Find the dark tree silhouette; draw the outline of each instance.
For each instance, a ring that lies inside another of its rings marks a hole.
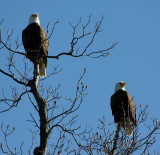
[[[15,48],[13,50],[11,38],[13,31],[7,33],[7,37],[6,41],[2,41],[1,37],[2,31],[0,30],[1,45],[0,50],[8,52],[7,63],[8,70],[0,69],[0,73],[12,79],[17,84],[22,86],[21,90],[19,90],[15,87],[11,87],[11,98],[6,97],[5,93],[2,90],[2,98],[0,98],[0,103],[3,104],[3,110],[2,107],[0,113],[7,112],[13,108],[17,107],[24,95],[27,95],[36,112],[38,113],[39,121],[35,119],[31,113],[30,115],[32,119],[27,121],[34,123],[36,130],[29,130],[32,134],[32,139],[31,146],[28,150],[29,154],[41,155],[50,154],[85,154],[83,153],[92,154],[131,154],[140,149],[144,155],[156,140],[155,134],[159,135],[160,124],[154,119],[151,127],[149,127],[149,133],[143,137],[140,137],[139,126],[136,128],[132,137],[127,137],[123,131],[118,128],[116,132],[110,130],[109,128],[111,124],[107,124],[104,119],[99,119],[100,123],[98,127],[98,132],[94,133],[87,125],[84,129],[79,124],[77,127],[77,117],[76,112],[83,102],[87,95],[87,86],[83,82],[83,78],[86,73],[85,67],[81,75],[78,79],[74,97],[72,98],[66,98],[67,106],[65,104],[57,105],[57,101],[61,101],[61,97],[59,94],[60,85],[53,89],[52,87],[46,88],[43,82],[56,74],[60,73],[62,71],[59,66],[55,67],[53,73],[51,73],[44,78],[39,79],[38,65],[35,61],[33,69],[28,67],[28,63],[26,63],[26,54],[18,50],[21,45],[17,39]],[[104,17],[102,17],[100,21],[96,22],[92,31],[88,31],[88,28],[91,22],[91,16],[89,16],[87,23],[83,24],[80,19],[78,23],[74,26],[70,23],[73,33],[70,43],[70,49],[69,49],[54,56],[47,56],[50,62],[53,59],[58,59],[62,56],[81,57],[85,57],[83,56],[94,58],[104,57],[108,56],[110,51],[115,47],[117,43],[112,44],[109,48],[101,50],[89,52],[89,48],[93,43],[98,33],[102,32],[101,27]],[[1,143],[1,152],[5,154],[25,154],[23,151],[23,142],[18,150],[11,148],[8,142],[8,137],[15,132],[15,128],[10,128],[10,125],[5,126],[3,122],[1,125],[1,134],[3,134],[4,139],[4,143]],[[14,58],[19,55],[24,59],[24,66],[23,73],[19,71],[14,60]],[[143,124],[147,117],[146,114],[146,108],[142,109],[140,107],[140,112],[138,116],[138,125]],[[51,38],[59,21],[58,19],[54,24],[50,33],[49,32],[49,28],[50,24],[47,25],[47,39]],[[52,134],[59,135],[57,140],[50,144],[48,150],[48,141]],[[39,137],[40,145],[36,147],[34,141],[39,132]],[[87,38],[87,42],[81,50],[79,42]],[[81,31],[79,33],[77,36],[77,31]],[[3,22],[3,19],[0,24],[0,26]]]

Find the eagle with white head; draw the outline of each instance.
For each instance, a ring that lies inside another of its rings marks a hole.
[[[135,104],[132,97],[131,96],[125,89],[126,82],[120,81],[115,86],[115,92],[111,97],[111,104],[112,114],[114,117],[114,122],[123,127],[125,131],[128,136],[131,136],[133,133],[134,126],[138,125],[137,124],[136,117],[136,111]]]
[[[30,15],[28,26],[23,30],[22,35],[22,40],[24,47],[25,50],[27,54],[27,56],[33,63],[38,62],[39,66],[39,73],[41,77],[42,77],[46,76],[47,58],[46,56],[48,56],[49,41],[48,40],[47,35],[43,28],[40,24],[40,22],[39,17],[37,13]]]

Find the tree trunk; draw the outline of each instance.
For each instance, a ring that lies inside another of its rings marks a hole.
[[[35,148],[34,153],[34,155],[46,155],[48,143],[48,133],[47,124],[48,120],[47,113],[47,104],[46,100],[43,99],[39,92],[38,88],[39,72],[39,65],[38,63],[34,63],[34,77],[32,81],[30,81],[31,92],[32,92],[34,96],[37,103],[39,109],[40,125],[40,146]]]
[[[121,124],[119,123],[118,122],[117,127],[116,133],[114,139],[113,148],[110,153],[109,155],[114,155],[117,148],[118,139],[120,130],[121,130]]]

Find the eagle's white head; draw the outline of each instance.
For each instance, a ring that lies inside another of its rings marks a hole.
[[[40,25],[39,15],[36,13],[35,13],[30,16],[28,25],[29,25],[35,22],[36,23],[38,23]]]
[[[115,92],[117,92],[119,90],[124,90],[125,92],[125,87],[126,83],[122,81],[118,82],[115,86]]]

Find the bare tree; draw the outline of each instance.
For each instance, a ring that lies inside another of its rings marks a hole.
[[[36,62],[34,63],[33,72],[33,78],[29,76],[32,70],[28,67],[28,63],[26,63],[26,54],[18,50],[21,45],[17,38],[15,50],[12,47],[11,37],[14,31],[9,32],[8,30],[7,34],[7,38],[5,42],[1,41],[1,50],[7,50],[9,55],[7,58],[8,62],[8,71],[4,71],[3,69],[0,69],[0,72],[6,76],[10,77],[15,82],[22,86],[23,91],[19,95],[19,91],[16,87],[11,87],[12,91],[12,98],[6,97],[4,92],[2,93],[3,97],[0,100],[5,106],[5,107],[0,113],[6,112],[10,110],[14,107],[17,107],[23,96],[27,95],[36,112],[39,114],[40,122],[35,119],[31,113],[30,115],[32,119],[28,121],[33,122],[40,133],[40,145],[34,149],[34,154],[46,154],[48,146],[48,140],[53,130],[57,130],[57,132],[60,132],[60,138],[57,143],[52,145],[54,148],[55,154],[57,149],[60,153],[63,146],[59,146],[59,142],[63,140],[64,135],[67,134],[71,136],[78,146],[82,145],[77,138],[86,133],[89,132],[86,128],[84,131],[79,132],[80,126],[76,127],[74,125],[76,121],[77,115],[73,115],[71,119],[66,118],[77,111],[87,95],[86,91],[88,87],[83,84],[82,80],[86,72],[85,68],[83,72],[78,81],[76,89],[74,98],[66,98],[66,102],[70,102],[66,108],[63,103],[60,107],[56,105],[57,101],[61,99],[58,90],[60,86],[59,84],[54,90],[50,87],[45,89],[43,82],[52,76],[61,72],[61,68],[60,70],[59,67],[55,67],[53,73],[44,78],[39,80],[38,63]],[[108,56],[110,50],[114,48],[117,43],[113,44],[112,46],[107,49],[103,50],[88,52],[89,47],[92,45],[95,40],[96,35],[101,32],[101,25],[103,21],[104,17],[102,17],[100,21],[95,24],[92,31],[86,31],[91,21],[91,16],[89,16],[87,23],[83,24],[80,19],[78,23],[74,26],[70,23],[73,33],[71,42],[70,49],[55,56],[47,56],[48,58],[53,59],[59,59],[62,55],[66,55],[74,57],[81,57],[86,56],[94,58],[103,57]],[[21,55],[24,59],[24,73],[18,70],[16,63],[14,59],[17,55]],[[7,126],[5,131],[3,124],[2,124],[1,128],[5,137],[7,147],[9,154],[14,154],[18,153],[10,149],[7,142],[7,138],[14,130],[8,134],[8,130],[9,126]],[[47,26],[47,31],[48,39],[50,39],[53,33],[56,26],[59,22],[59,20],[54,23],[54,24],[50,34],[49,33],[49,23]],[[82,50],[80,50],[79,43],[80,40],[86,39],[88,36],[90,40],[88,42]],[[31,154],[31,150],[33,148],[34,142],[32,141],[31,147],[28,152]],[[81,33],[77,34],[77,29],[81,28]],[[34,140],[35,133],[31,130],[33,139]],[[31,94],[34,96],[35,101],[32,99]],[[2,152],[5,153],[2,145]],[[57,114],[57,108],[59,112]],[[68,148],[70,143],[68,142]],[[45,93],[45,97],[43,96]]]
[[[140,106],[137,121],[138,125],[134,130],[134,132],[132,136],[127,136],[125,133],[124,129],[119,126],[118,126],[116,130],[112,130],[110,129],[113,124],[114,123],[108,123],[106,122],[104,117],[101,119],[99,119],[98,131],[90,136],[85,138],[86,146],[89,145],[85,149],[88,154],[98,154],[107,155],[122,154],[127,155],[132,154],[137,152],[137,154],[148,154],[146,155],[153,154],[153,153],[154,152],[150,153],[150,149],[156,142],[156,138],[157,140],[160,136],[160,124],[157,119],[152,119],[150,124],[147,125],[147,119],[148,115],[147,110],[148,106],[142,108],[140,104]],[[140,131],[140,127],[141,128],[145,129],[145,134]],[[160,153],[155,150],[154,153],[155,154],[159,155]]]
[[[4,42],[0,36],[1,45],[0,50],[5,50],[8,52],[7,63],[7,70],[0,68],[0,73],[12,79],[16,84],[22,86],[19,90],[15,87],[11,87],[11,94],[8,98],[3,90],[2,93],[3,98],[0,98],[0,103],[3,103],[3,110],[2,107],[0,113],[8,112],[10,110],[18,106],[24,96],[27,96],[39,117],[39,121],[35,119],[33,114],[30,113],[31,120],[27,120],[34,124],[35,128],[30,130],[32,137],[30,148],[28,148],[28,154],[32,154],[33,151],[35,155],[56,154],[81,154],[85,153],[90,154],[131,154],[138,150],[142,150],[142,155],[156,142],[154,134],[159,134],[160,125],[155,119],[153,122],[152,128],[149,127],[149,133],[145,137],[141,137],[139,131],[139,126],[135,129],[134,136],[130,138],[126,137],[125,132],[119,130],[115,132],[108,129],[111,124],[107,124],[104,119],[99,119],[100,123],[98,127],[98,132],[94,133],[91,128],[85,127],[81,127],[77,122],[78,115],[76,113],[80,107],[87,95],[87,85],[84,84],[83,79],[86,73],[85,67],[77,82],[75,89],[75,95],[71,98],[65,98],[65,104],[62,100],[62,97],[59,92],[60,84],[53,88],[50,85],[47,89],[44,82],[52,76],[59,74],[63,70],[58,66],[54,67],[54,71],[44,78],[40,79],[39,80],[38,63],[34,63],[31,68],[26,59],[27,54],[18,50],[21,45],[17,39],[15,42],[15,48],[13,48],[11,38],[13,31],[8,31],[6,40]],[[109,48],[95,51],[89,51],[89,49],[95,41],[95,39],[98,33],[102,32],[101,27],[104,17],[102,16],[101,20],[95,23],[96,24],[92,27],[92,31],[87,31],[91,23],[91,16],[89,16],[88,20],[85,24],[80,20],[75,26],[70,23],[70,25],[73,31],[69,49],[54,56],[47,56],[48,59],[58,59],[62,56],[81,57],[85,57],[83,56],[94,58],[104,57],[108,56],[110,51],[115,47],[117,43],[112,44]],[[1,152],[5,154],[24,154],[23,149],[24,142],[21,144],[19,148],[11,148],[8,142],[8,137],[12,134],[14,134],[15,128],[10,125],[5,126],[3,122],[1,125],[1,129],[4,139],[4,143],[1,143]],[[50,39],[54,33],[56,27],[59,22],[59,20],[54,23],[50,33],[49,32],[49,28],[50,24],[47,25],[47,39]],[[20,55],[23,59],[24,67],[22,71],[17,68],[15,58]],[[139,115],[138,122],[140,126],[146,119],[146,108],[144,108]],[[35,139],[39,132],[40,145],[35,147]],[[54,134],[58,135],[58,138],[49,143],[49,139]],[[80,43],[83,39],[87,42],[83,47]],[[57,102],[61,102],[61,104],[57,104]],[[0,24],[0,26],[3,22],[3,19]]]

